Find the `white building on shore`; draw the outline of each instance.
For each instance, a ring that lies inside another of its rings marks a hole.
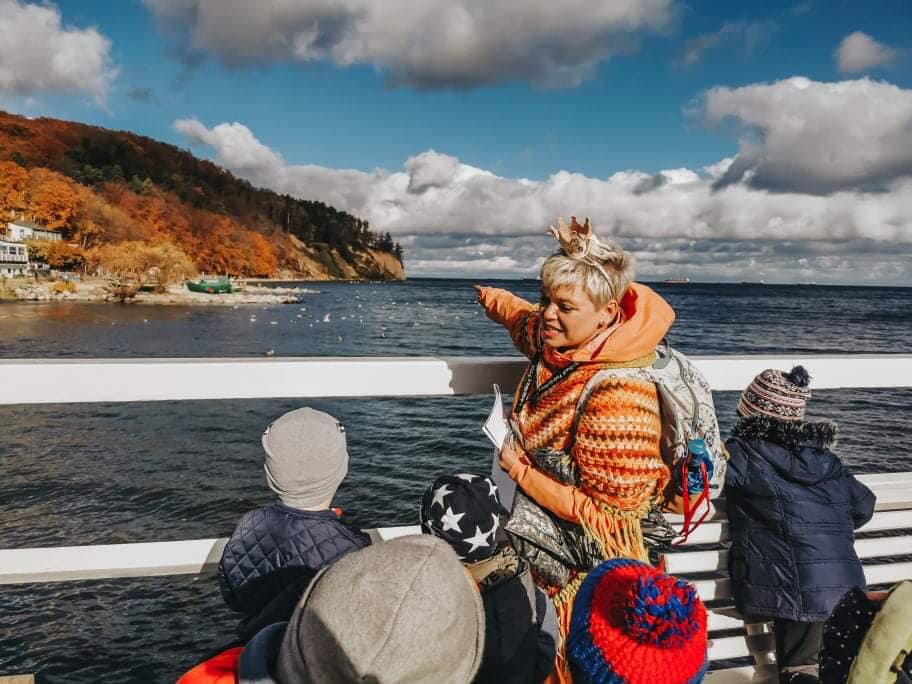
[[[7,238],[12,241],[19,242],[26,240],[36,240],[59,241],[63,238],[60,231],[52,230],[30,221],[20,219],[7,223]]]
[[[28,253],[27,246],[20,242],[16,242],[5,240],[0,240],[0,276],[5,276],[10,277],[26,275],[28,270]]]

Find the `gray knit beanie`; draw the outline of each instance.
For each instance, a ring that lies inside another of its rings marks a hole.
[[[348,457],[344,428],[338,420],[331,415],[305,407],[284,414],[270,425],[263,434],[262,443],[265,453],[264,468],[269,487],[279,496],[283,503],[295,508],[312,508],[332,497],[347,473]]]
[[[315,578],[291,617],[278,658],[277,679],[284,684],[336,682],[341,683],[370,681],[379,684],[398,682],[466,683],[472,680],[480,665],[484,647],[485,615],[479,591],[448,543],[427,534],[397,538],[348,554]]]

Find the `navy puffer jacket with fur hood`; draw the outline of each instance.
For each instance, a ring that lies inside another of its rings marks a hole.
[[[736,604],[741,613],[809,622],[825,620],[842,595],[853,587],[866,585],[862,567],[854,549],[854,530],[866,523],[874,513],[875,495],[855,478],[829,448],[835,442],[836,426],[829,422],[782,421],[760,416],[741,418],[726,445],[730,454],[726,479],[726,495],[732,543],[728,562]]]

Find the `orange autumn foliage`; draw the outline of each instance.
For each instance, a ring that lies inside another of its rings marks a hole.
[[[195,216],[197,230],[192,239],[196,248],[196,260],[202,269],[215,273],[237,273],[242,272],[249,275],[266,276],[275,272],[278,267],[278,259],[274,247],[263,235],[247,229],[228,217],[205,211],[197,211]]]
[[[73,238],[85,248],[93,247],[103,243],[115,243],[132,240],[142,240],[148,237],[148,231],[144,225],[136,220],[115,203],[110,203],[103,197],[96,194],[87,188],[82,197],[79,208],[73,222]]]
[[[275,247],[264,235],[248,228],[230,217],[205,210],[189,207],[171,194],[160,192],[150,195],[138,195],[121,186],[107,185],[104,196],[145,231],[143,238],[150,241],[171,240],[191,256],[199,270],[204,272],[264,276],[275,274],[279,264]]]
[[[264,276],[268,276],[276,272],[278,268],[278,256],[272,243],[269,242],[265,236],[259,233],[251,231],[246,231],[246,235],[248,240],[249,265],[254,275]]]
[[[12,218],[12,213],[24,209],[26,205],[26,190],[28,186],[29,178],[28,172],[16,163],[11,161],[2,161],[0,165],[0,215],[3,219]]]
[[[61,229],[84,250],[107,245],[146,243],[152,244],[167,243],[175,245],[181,252],[190,255],[197,269],[203,272],[269,277],[279,269],[278,251],[269,238],[228,216],[189,206],[170,193],[158,191],[147,195],[136,194],[123,184],[110,183],[95,189],[82,186],[49,169],[37,168],[26,171],[13,162],[0,163],[0,181],[4,190],[0,193],[0,211],[22,211],[28,219],[52,229]]]
[[[60,230],[82,250],[96,250],[96,257],[88,262],[100,265],[98,255],[118,263],[116,270],[125,270],[117,255],[142,245],[141,253],[148,253],[147,245],[164,245],[163,254],[189,255],[194,267],[202,272],[263,276],[273,276],[280,266],[277,250],[270,238],[230,216],[191,206],[174,194],[152,186],[148,194],[137,194],[127,182],[108,182],[94,187],[81,184],[43,165],[64,156],[67,150],[79,144],[74,134],[84,131],[83,126],[41,119],[36,121],[28,120],[0,129],[0,150],[6,145],[29,160],[30,168],[26,169],[14,161],[0,161],[0,221],[13,217],[11,212],[49,228]],[[30,128],[31,135],[9,138],[9,131],[19,132]],[[106,246],[127,245],[125,250],[97,251]],[[13,117],[0,113],[0,120]],[[187,270],[181,258],[180,270]]]
[[[195,275],[197,271],[191,259],[178,247],[170,242],[149,243],[142,241],[126,241],[116,244],[108,244],[85,252],[85,259],[90,265],[108,275],[120,279],[143,281],[150,280],[157,283],[162,290],[169,284],[178,283],[187,278]]]
[[[68,228],[78,209],[79,193],[75,183],[62,175],[45,168],[35,168],[30,170],[26,199],[28,212],[32,220],[54,230]]]
[[[43,118],[30,119],[0,111],[0,229],[12,215],[64,232],[64,239],[84,252],[121,243],[171,244],[190,257],[201,272],[273,277],[281,269],[305,271],[304,263],[309,261],[307,246],[317,243],[331,250],[357,272],[365,250],[391,251],[369,227],[368,222],[316,200],[298,198],[257,187],[208,161],[196,158],[177,147],[125,131],[114,131],[79,123]],[[61,262],[74,256],[61,254]]]
[[[30,260],[44,262],[51,268],[59,270],[74,270],[82,266],[84,259],[84,254],[82,249],[65,241],[26,240]]]

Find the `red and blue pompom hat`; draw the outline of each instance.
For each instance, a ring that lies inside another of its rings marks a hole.
[[[575,682],[609,684],[695,684],[701,681],[708,668],[707,647],[707,612],[691,584],[667,575],[644,563],[630,559],[607,560],[589,573],[578,591],[573,608],[571,626],[567,641],[567,656]]]

